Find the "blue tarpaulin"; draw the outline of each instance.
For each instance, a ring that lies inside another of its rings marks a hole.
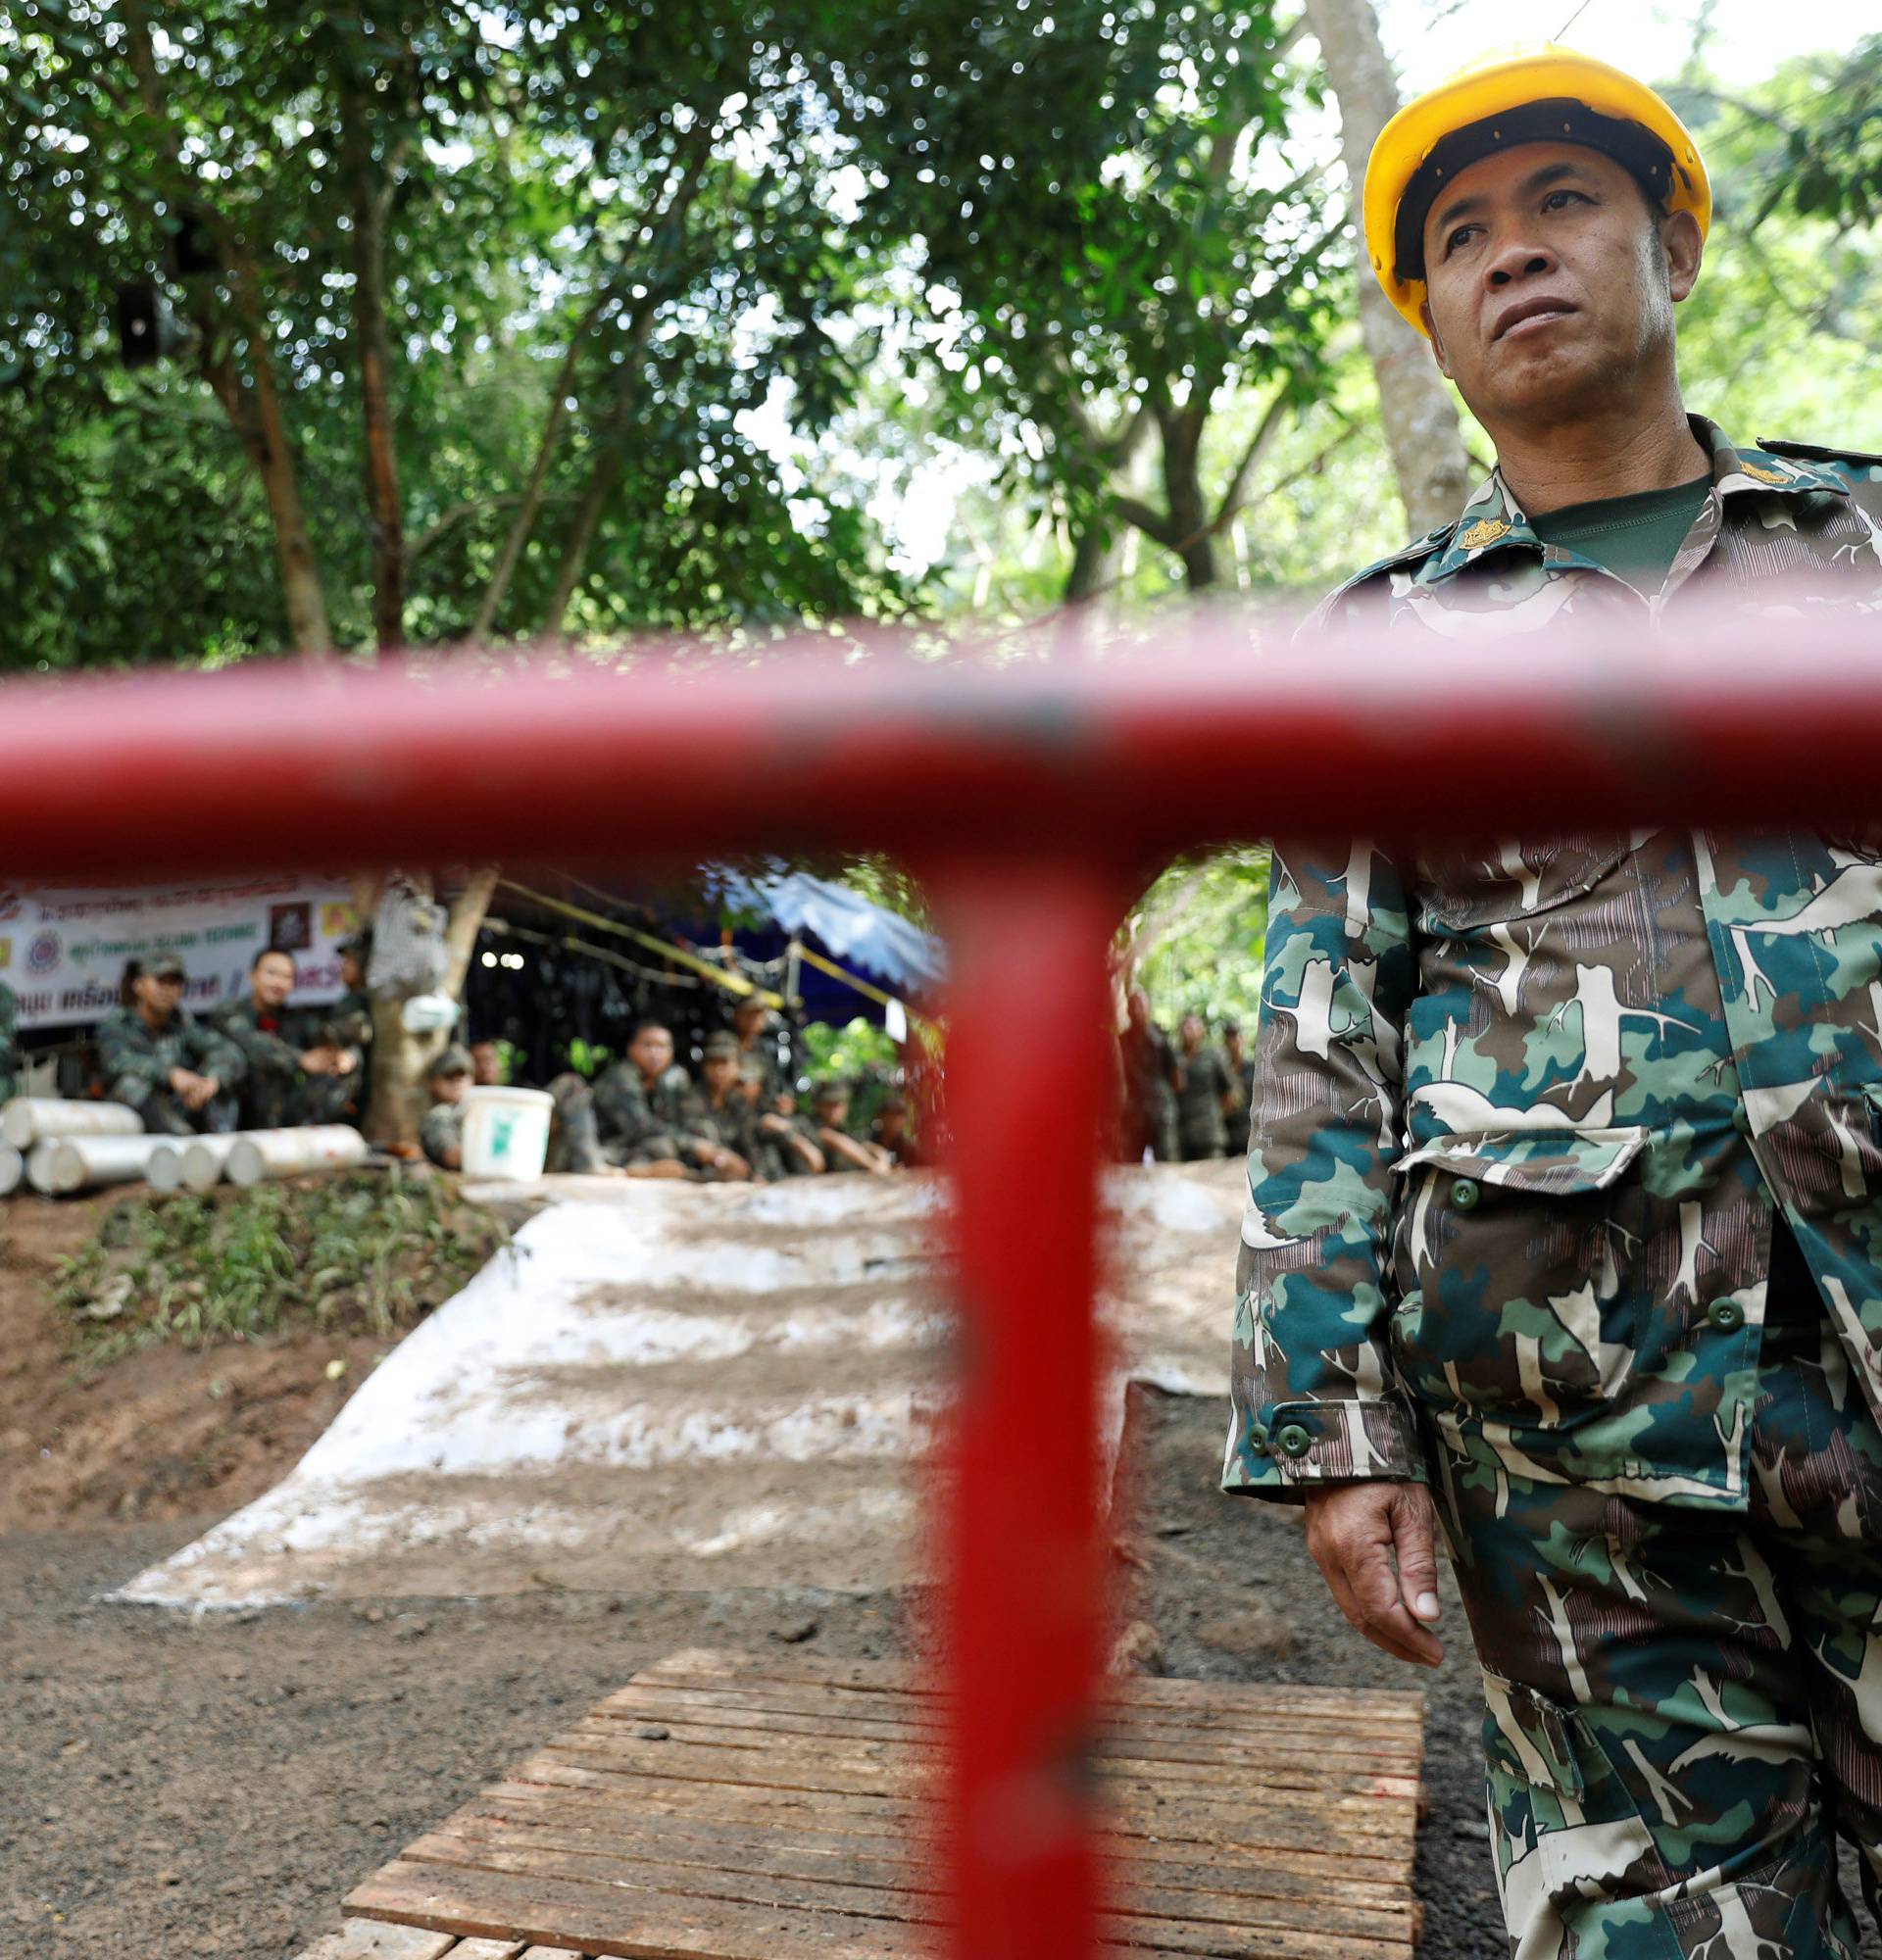
[[[889,993],[917,1001],[935,994],[946,980],[946,953],[940,941],[852,889],[805,872],[789,871],[752,876],[721,867],[711,874],[710,888],[729,908],[768,918],[774,933],[737,933],[740,946],[762,957],[773,956],[792,936],[813,940],[829,957]],[[802,990],[813,1018],[846,1020],[857,1014],[880,1021],[881,1006],[809,968],[802,974]]]

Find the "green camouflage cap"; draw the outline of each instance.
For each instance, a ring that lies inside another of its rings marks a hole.
[[[735,1036],[723,1031],[709,1035],[702,1046],[702,1057],[707,1060],[741,1057],[742,1050]]]
[[[187,979],[186,961],[173,948],[163,947],[152,950],[142,960],[140,970],[146,976],[156,978],[173,976]]]
[[[427,1080],[472,1072],[472,1059],[468,1050],[462,1045],[454,1043],[447,1046],[427,1069]]]

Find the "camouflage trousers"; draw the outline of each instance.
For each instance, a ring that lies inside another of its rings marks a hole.
[[[1434,1485],[1485,1679],[1490,1838],[1512,1960],[1857,1960],[1857,1934],[1836,1877],[1835,1835],[1855,1840],[1872,1914],[1882,1870],[1882,1440],[1826,1321],[1813,1309],[1766,1326],[1753,1434],[1753,1487],[1747,1515],[1679,1508],[1514,1476],[1495,1461],[1437,1448]]]

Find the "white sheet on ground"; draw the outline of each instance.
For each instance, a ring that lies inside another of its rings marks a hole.
[[[124,1599],[213,1608],[326,1596],[477,1595],[552,1587],[642,1591],[768,1585],[868,1590],[924,1570],[916,1480],[945,1393],[946,1303],[930,1251],[944,1223],[938,1182],[924,1177],[798,1181],[755,1189],[570,1178],[549,1181],[559,1200],[527,1222],[514,1243],[390,1352],[292,1473],[272,1491],[122,1590]],[[1114,1443],[1125,1374],[1182,1394],[1223,1395],[1230,1298],[1242,1186],[1239,1164],[1123,1169],[1109,1182],[1115,1280],[1107,1307],[1124,1368],[1107,1395],[1107,1440]]]

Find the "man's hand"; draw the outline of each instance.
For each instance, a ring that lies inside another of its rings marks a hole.
[[[304,1073],[315,1075],[325,1075],[335,1073],[333,1050],[325,1046],[318,1046],[300,1054],[299,1064]]]
[[[1414,1482],[1372,1480],[1306,1489],[1307,1544],[1348,1621],[1377,1646],[1397,1658],[1434,1668],[1442,1662],[1443,1648],[1428,1627],[1438,1619],[1440,1609],[1436,1592],[1435,1518],[1427,1488]]]
[[[216,1078],[203,1076],[184,1068],[178,1067],[171,1070],[170,1083],[186,1109],[192,1112],[199,1111],[209,1103],[220,1091],[220,1083]]]

